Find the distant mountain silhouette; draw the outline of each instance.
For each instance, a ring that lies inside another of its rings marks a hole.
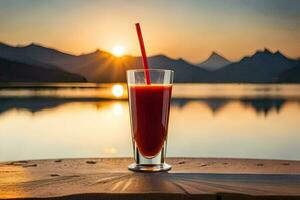
[[[110,83],[111,82],[126,82],[126,70],[133,69],[142,68],[141,58],[132,56],[116,57],[106,51],[97,50],[91,53],[79,55],[78,56],[64,53],[54,49],[48,48],[35,44],[31,44],[23,47],[19,46],[15,47],[0,43],[0,58],[4,58],[12,61],[16,61],[36,66],[39,66],[50,69],[60,69],[65,71],[83,76],[90,82]],[[238,62],[232,63],[212,71],[200,67],[192,64],[182,59],[173,59],[163,55],[159,55],[148,57],[150,68],[157,68],[170,69],[175,71],[175,82],[180,83],[195,83],[199,82],[218,83],[269,83],[276,82],[280,74],[296,65],[300,61],[290,59],[286,57],[279,51],[273,53],[267,49],[263,51],[257,51],[254,55],[245,57]],[[203,63],[207,66],[213,66],[207,64],[218,64],[218,68],[223,64],[230,62],[216,53],[213,53],[208,60]]]
[[[300,62],[299,64],[283,72],[278,75],[277,80],[278,82],[293,83],[300,83]]]
[[[2,43],[0,43],[0,57],[8,60],[15,61],[27,64],[31,64],[46,68],[58,68],[54,65],[56,64],[56,60],[64,59],[67,57],[71,57],[73,56],[58,51],[53,49],[46,48],[33,43],[29,45],[25,46],[15,46],[17,47],[12,46]]]
[[[213,82],[223,82],[260,83],[268,83],[275,82],[274,78],[280,73],[294,66],[298,61],[290,59],[284,56],[281,52],[277,51],[278,52],[273,53],[267,49],[263,51],[258,51],[250,57],[245,57],[240,61],[226,66],[216,71],[215,70]]]
[[[204,69],[212,71],[219,69],[227,65],[232,63],[232,62],[215,52],[211,52],[213,53],[204,61],[196,65]]]
[[[73,74],[54,68],[44,68],[36,66],[8,60],[1,58],[0,59],[0,82],[85,82],[85,78],[81,77],[81,76]]]

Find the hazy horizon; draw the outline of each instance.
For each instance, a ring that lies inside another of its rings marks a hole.
[[[139,47],[135,31],[134,23],[140,22],[142,27],[148,56],[163,54],[175,59],[182,58],[190,62],[195,63],[203,61],[214,51],[232,61],[236,61],[247,55],[251,55],[257,50],[262,50],[266,47],[272,51],[280,50],[284,54],[291,58],[300,58],[300,12],[300,1],[291,0],[287,1],[280,0],[246,1],[230,0],[226,4],[216,1],[157,1],[146,2],[132,1],[128,2],[118,1],[82,1],[78,0],[70,1],[46,1],[42,0],[12,1],[0,1],[0,41],[12,45],[24,45],[34,42],[43,46],[57,49],[63,52],[77,55],[92,52],[98,49],[110,52],[115,45],[124,45],[126,55],[140,56]]]

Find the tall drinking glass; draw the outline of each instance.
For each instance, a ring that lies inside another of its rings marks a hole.
[[[170,104],[174,72],[170,70],[152,69],[146,71],[143,69],[138,70],[127,70],[127,81],[129,101],[133,147],[135,163],[128,166],[129,169],[135,171],[153,172],[160,171],[166,171],[171,169],[171,166],[165,163],[166,150],[167,146],[167,138]],[[146,84],[146,74],[150,75],[151,84]]]

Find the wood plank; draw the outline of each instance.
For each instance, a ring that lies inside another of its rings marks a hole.
[[[38,160],[0,163],[0,199],[31,198],[85,199],[148,199],[159,199],[163,198],[172,199],[191,199],[195,198],[210,199],[300,199],[300,161],[267,160],[247,159],[228,159],[206,158],[172,158],[167,160],[174,168],[168,173],[134,173],[127,170],[127,165],[133,161],[128,158],[93,158],[89,159]]]

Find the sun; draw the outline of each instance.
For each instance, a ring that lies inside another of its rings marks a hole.
[[[112,48],[112,52],[116,57],[120,57],[124,55],[125,49],[126,48],[122,45],[117,45]]]

